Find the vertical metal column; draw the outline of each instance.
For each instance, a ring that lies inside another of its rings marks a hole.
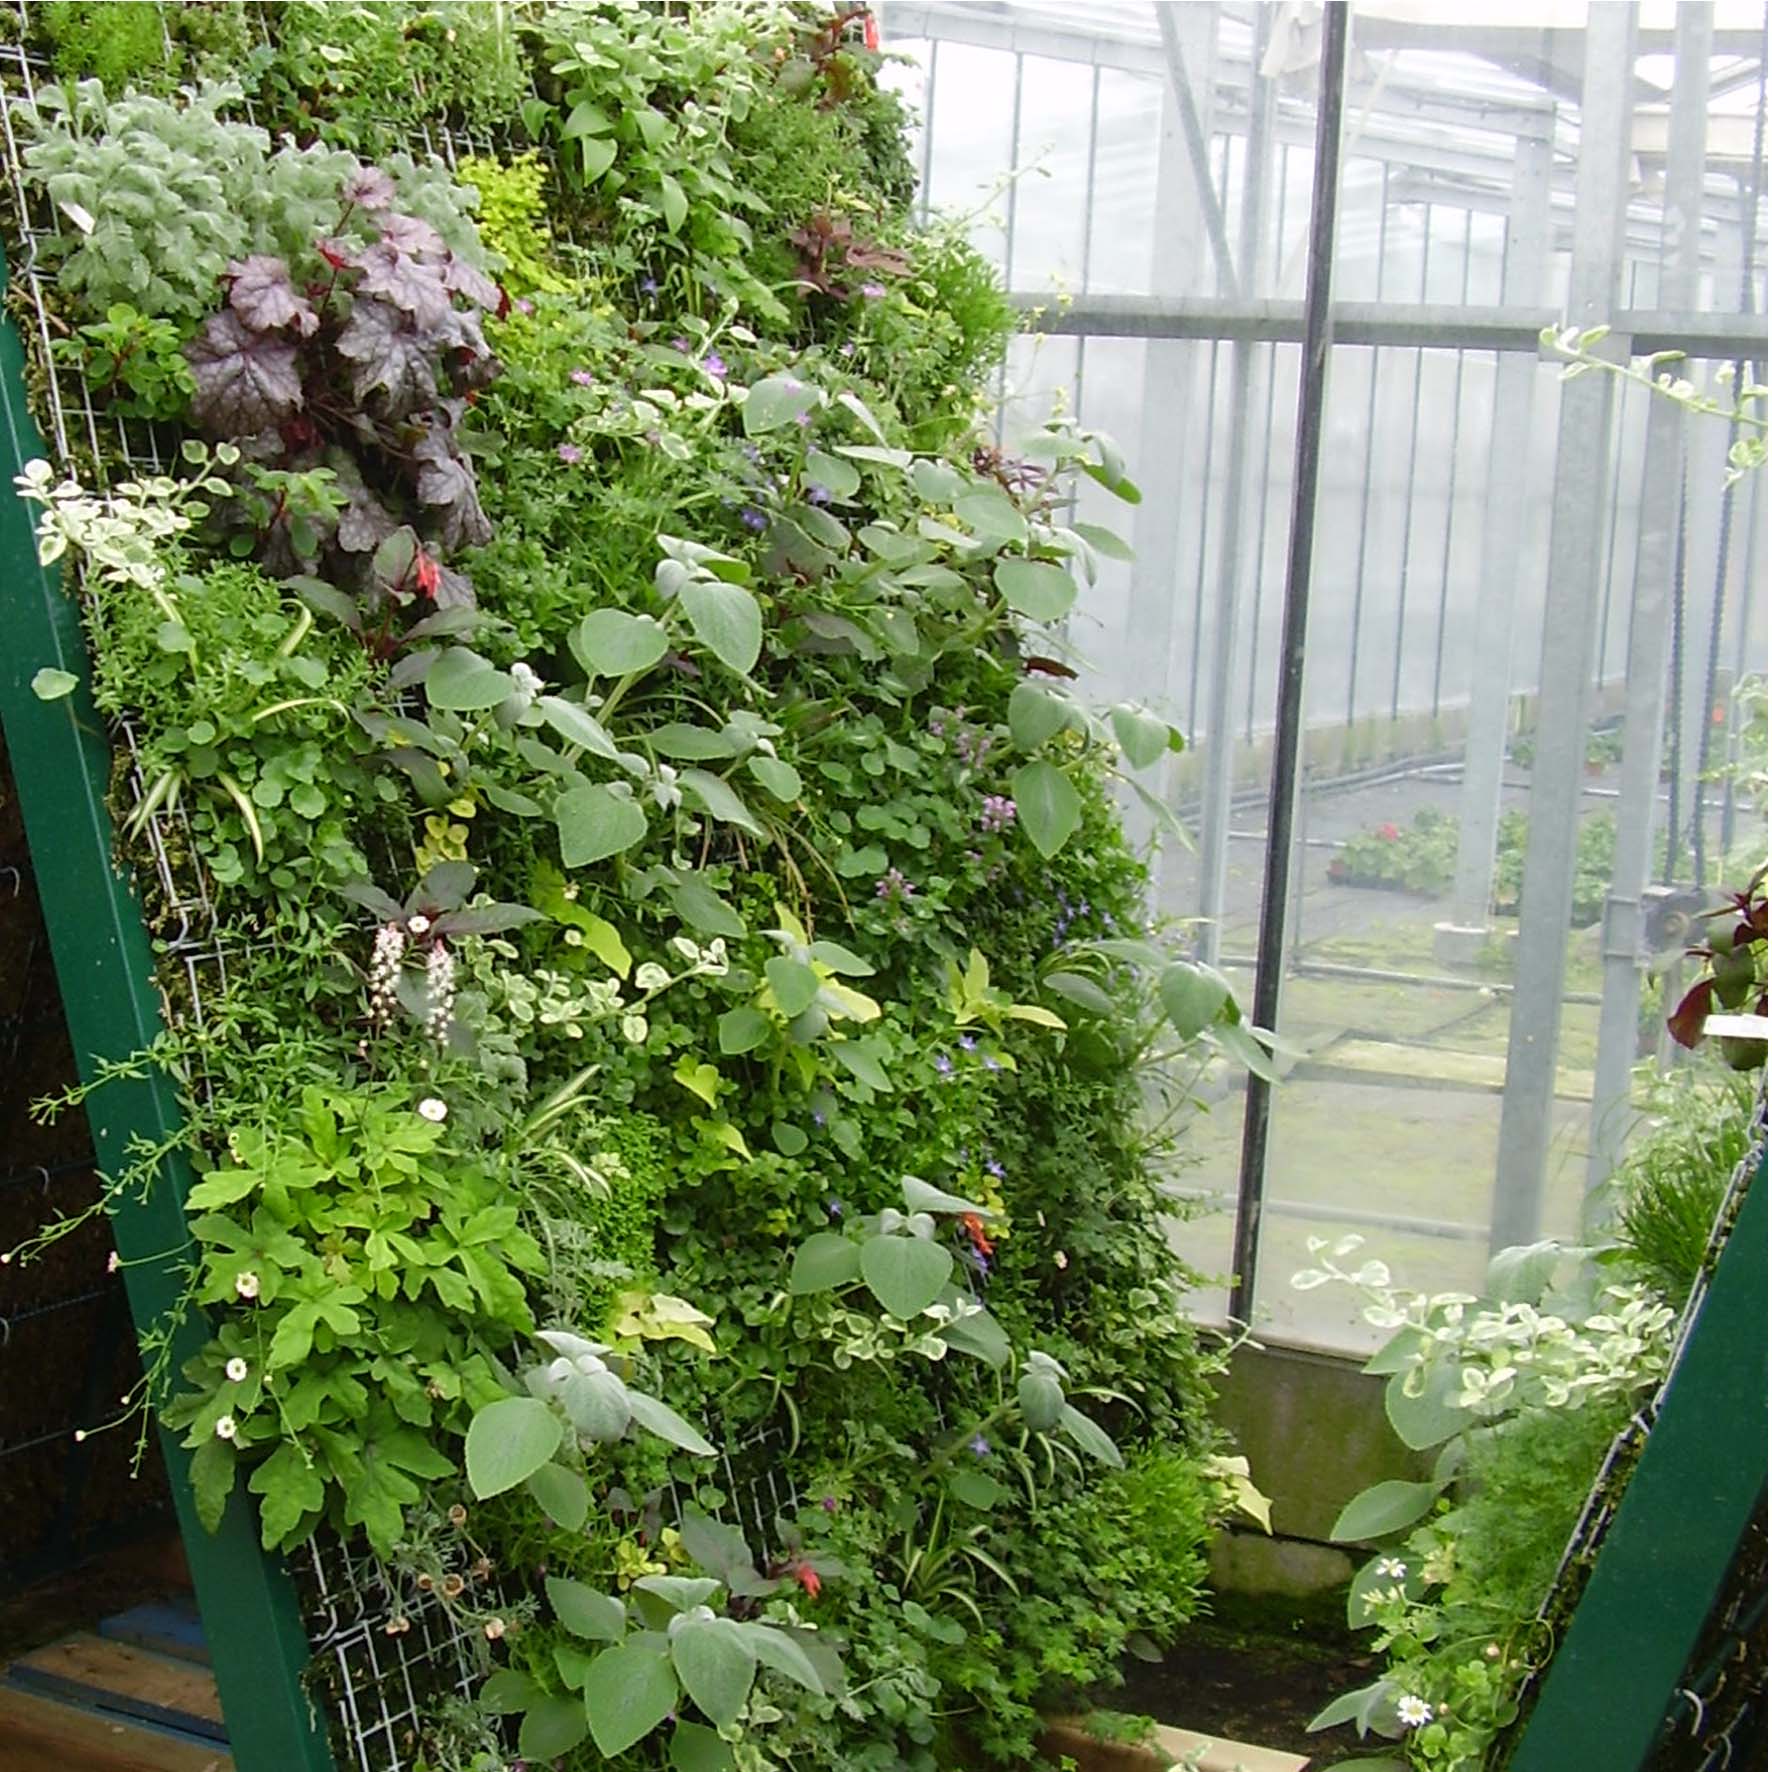
[[[1436,928],[1436,954],[1443,964],[1469,963],[1487,940],[1512,678],[1518,576],[1524,532],[1520,514],[1526,497],[1536,361],[1525,353],[1497,352],[1493,421],[1485,496],[1481,560],[1481,618],[1477,621],[1459,810],[1460,825],[1451,919]],[[1504,306],[1537,306],[1541,300],[1549,262],[1552,149],[1548,138],[1520,138],[1516,144],[1502,292]]]
[[[1225,504],[1222,522],[1209,677],[1204,794],[1201,831],[1198,957],[1216,965],[1220,949],[1225,898],[1233,779],[1233,726],[1236,645],[1243,585],[1243,521],[1249,497],[1248,450],[1257,345],[1247,337],[1232,341]],[[1266,209],[1266,189],[1272,115],[1270,84],[1260,71],[1267,39],[1267,9],[1258,7],[1251,53],[1249,115],[1244,162],[1239,247],[1240,286],[1244,299],[1255,300]]]
[[[1652,398],[1648,424],[1625,695],[1624,745],[1617,805],[1617,841],[1602,927],[1603,987],[1595,1070],[1584,1217],[1591,1227],[1603,1197],[1598,1193],[1616,1168],[1628,1130],[1630,1078],[1636,1055],[1642,903],[1650,877],[1657,812],[1671,629],[1676,523],[1686,414],[1671,401]],[[1696,304],[1713,7],[1691,0],[1676,11],[1676,61],[1663,206],[1659,301],[1666,310],[1685,311]]]
[[[1539,717],[1491,1230],[1494,1249],[1531,1241],[1539,1234],[1550,1144],[1554,1073],[1564,981],[1600,583],[1604,476],[1608,467],[1613,399],[1610,378],[1592,373],[1564,384],[1558,439],[1540,677]],[[1568,323],[1582,328],[1611,323],[1616,292],[1632,106],[1636,11],[1628,5],[1592,7],[1587,19]]]
[[[1253,1006],[1255,1024],[1271,1029],[1276,1024],[1285,965],[1284,945],[1292,835],[1298,804],[1306,646],[1321,447],[1333,326],[1331,305],[1349,16],[1347,0],[1330,0],[1324,11],[1303,333],[1298,390],[1295,459],[1283,609],[1264,877]],[[1232,1320],[1250,1322],[1257,1293],[1257,1270],[1272,1098],[1270,1084],[1251,1071],[1247,1083],[1233,1252]]]
[[[1122,641],[1124,679],[1139,699],[1179,714],[1171,682],[1171,664],[1181,596],[1180,528],[1190,429],[1197,429],[1197,360],[1208,348],[1191,340],[1145,340],[1144,399],[1141,406],[1138,459],[1158,481],[1149,485],[1133,519],[1134,568]],[[1169,63],[1170,98],[1159,137],[1151,288],[1157,296],[1197,294],[1208,273],[1203,237],[1222,213],[1214,186],[1209,153],[1218,14],[1215,3],[1187,7],[1163,25]],[[1128,827],[1137,839],[1147,836],[1155,823],[1136,803],[1127,810]],[[1159,895],[1170,858],[1168,844],[1159,847],[1153,870]]]

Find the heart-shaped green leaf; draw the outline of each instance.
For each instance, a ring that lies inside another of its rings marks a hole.
[[[595,1745],[607,1757],[614,1757],[640,1741],[670,1714],[678,1702],[679,1683],[665,1650],[642,1642],[625,1642],[601,1653],[591,1667],[584,1686],[585,1708]]]
[[[690,1619],[675,1629],[670,1639],[672,1660],[682,1684],[699,1709],[718,1727],[734,1722],[742,1710],[755,1678],[757,1658],[737,1623],[725,1618]]]
[[[872,1237],[861,1246],[860,1263],[862,1277],[882,1307],[893,1316],[909,1322],[935,1302],[952,1275],[953,1258],[949,1251],[935,1242],[910,1235],[891,1234]]]
[[[1039,622],[1052,622],[1062,618],[1076,601],[1077,587],[1069,573],[1053,563],[1024,560],[1000,560],[995,568],[994,577],[997,587],[1010,607],[1030,619]]]
[[[804,1242],[796,1252],[790,1276],[790,1292],[802,1296],[827,1291],[852,1283],[861,1274],[860,1247],[855,1241],[836,1232],[816,1232]]]
[[[755,667],[761,650],[763,627],[761,609],[755,597],[744,587],[709,578],[690,581],[679,590],[678,599],[698,640],[729,668],[744,676]]]
[[[627,1610],[620,1600],[577,1580],[549,1577],[545,1583],[548,1598],[561,1625],[578,1637],[597,1641],[620,1642],[626,1632]]]
[[[465,1448],[468,1482],[477,1499],[485,1499],[498,1495],[525,1481],[551,1459],[562,1437],[562,1424],[549,1406],[537,1398],[515,1397],[497,1400],[477,1411],[469,1427]]]
[[[645,812],[634,799],[618,795],[605,784],[595,784],[570,789],[556,802],[555,817],[560,837],[562,862],[569,868],[589,865],[632,847],[646,836],[648,827]]]
[[[662,659],[670,643],[665,629],[653,617],[607,608],[590,611],[581,621],[571,637],[571,650],[590,675],[619,677],[648,669]]]
[[[1019,823],[1040,854],[1048,859],[1057,854],[1081,822],[1081,798],[1065,773],[1051,762],[1034,761],[1017,770],[1011,781]]]

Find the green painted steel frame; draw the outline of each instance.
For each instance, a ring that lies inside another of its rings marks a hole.
[[[113,862],[114,833],[105,801],[111,762],[102,722],[91,700],[86,652],[76,609],[54,573],[37,562],[30,508],[9,493],[12,478],[28,460],[45,454],[27,407],[22,343],[10,319],[0,324],[0,626],[0,711],[74,1052],[82,1078],[147,1046],[163,1027],[149,943],[131,881]],[[164,1431],[160,1438],[238,1772],[328,1772],[333,1763],[318,1715],[299,1684],[310,1653],[289,1572],[261,1551],[246,1495],[237,1489],[217,1534],[207,1533],[195,1517],[187,1453]],[[182,1162],[167,1161],[146,1200],[121,1202],[111,1220],[138,1331],[163,1322],[183,1292],[180,1268],[192,1251],[183,1202],[191,1177]],[[164,1076],[113,1080],[91,1097],[87,1109],[100,1173],[121,1173],[135,1137],[158,1142],[179,1125],[179,1105]],[[32,693],[31,677],[42,667],[58,667],[80,679],[71,696],[45,703]],[[180,1364],[207,1341],[207,1329],[193,1312],[175,1335],[175,1363]]]
[[[1510,1772],[1574,1772],[1577,1767],[1637,1772],[1655,1745],[1668,1704],[1694,1649],[1767,1478],[1767,1170],[1764,1148],[1663,1404],[1510,1764]]]

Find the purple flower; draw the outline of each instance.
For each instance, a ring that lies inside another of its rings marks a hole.
[[[969,1443],[969,1449],[977,1457],[981,1459],[990,1455],[991,1450],[990,1441],[981,1433],[977,1433]]]
[[[875,282],[866,282],[860,286],[860,294],[867,299],[879,299],[887,293],[884,286]]]
[[[690,341],[685,337],[679,336],[672,339],[671,344],[673,349],[686,354],[690,349]]]
[[[755,464],[761,461],[761,451],[758,445],[751,442],[747,442],[741,445],[741,452],[748,461]]]
[[[707,374],[716,379],[722,379],[728,374],[728,368],[724,360],[715,352],[710,352],[701,360],[701,366]]]
[[[514,305],[518,313],[525,316],[532,316],[535,310],[533,303],[526,298],[518,298]]]
[[[761,532],[767,525],[767,520],[762,511],[754,507],[747,507],[741,514],[741,522],[749,529],[755,532]]]
[[[826,1125],[826,1115],[820,1110],[813,1110],[812,1119],[815,1126],[821,1129]]]
[[[827,1202],[827,1214],[833,1219],[839,1218],[843,1215],[844,1209],[841,1201],[832,1196]]]
[[[1000,1061],[991,1056],[986,1056],[983,1062],[986,1070],[994,1072],[999,1072],[1002,1068]]]
[[[586,387],[593,385],[594,378],[589,370],[582,368],[575,368],[570,372],[569,379],[575,386]]]
[[[990,1258],[977,1248],[972,1248],[967,1251],[972,1263],[980,1274],[988,1277],[991,1267]]]
[[[571,443],[563,443],[558,446],[557,453],[558,459],[568,465],[577,465],[583,460],[583,452],[581,448]]]
[[[987,833],[1001,833],[1016,821],[1017,811],[1014,800],[1002,795],[989,795],[984,798],[979,819],[980,828]]]
[[[836,1497],[828,1495],[821,1499],[821,1506],[827,1514],[834,1514],[838,1509],[839,1504]]]
[[[819,483],[811,483],[806,490],[806,499],[809,504],[820,507],[828,505],[831,501],[831,492]]]
[[[840,355],[847,357],[852,357],[856,351],[856,345],[852,342],[846,342],[840,348]]]
[[[934,1067],[939,1075],[946,1076],[952,1073],[953,1067],[951,1058],[944,1052],[938,1052],[934,1059]]]
[[[971,1052],[975,1050],[977,1046],[976,1037],[970,1034],[961,1034],[958,1043],[964,1051]]]
[[[809,428],[812,422],[811,415],[808,411],[795,414],[794,423],[801,428]]]
[[[639,286],[642,293],[649,297],[657,295],[660,287],[656,279],[649,276],[642,280]]]
[[[915,895],[915,886],[894,866],[876,883],[876,897],[884,901],[907,900]]]
[[[999,1161],[992,1159],[985,1165],[987,1172],[996,1178],[1001,1179],[1005,1177],[1005,1169]]]

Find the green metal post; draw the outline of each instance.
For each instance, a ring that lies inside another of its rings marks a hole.
[[[1706,1621],[1767,1478],[1767,1175],[1764,1151],[1660,1411],[1510,1765],[1510,1772],[1638,1771],[1655,1745],[1664,1713]]]
[[[22,345],[13,323],[0,323],[0,650],[0,713],[80,1076],[146,1047],[162,1026],[150,948],[131,882],[113,861],[113,830],[105,802],[110,762],[103,726],[91,700],[85,648],[76,609],[53,573],[37,564],[31,510],[9,491],[25,461],[45,454],[27,409]],[[164,1432],[161,1443],[238,1772],[329,1772],[332,1762],[318,1717],[299,1681],[310,1654],[290,1576],[259,1549],[251,1507],[237,1490],[217,1534],[206,1533],[195,1516],[186,1452]],[[164,1321],[184,1289],[180,1269],[192,1252],[183,1203],[190,1177],[182,1163],[166,1162],[146,1200],[121,1202],[112,1222],[135,1322],[141,1332]],[[114,1176],[126,1166],[133,1137],[159,1141],[178,1124],[179,1106],[165,1077],[153,1075],[107,1083],[87,1104],[98,1169]],[[31,679],[44,666],[64,669],[80,680],[71,696],[45,703],[32,692]],[[204,1345],[208,1331],[193,1314],[177,1334],[173,1357],[179,1365]]]

